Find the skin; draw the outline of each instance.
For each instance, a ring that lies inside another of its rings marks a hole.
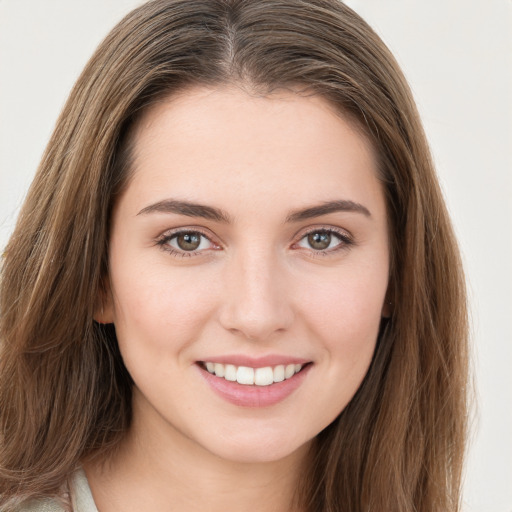
[[[258,98],[234,87],[209,89],[197,87],[161,102],[145,113],[136,131],[134,173],[113,211],[110,254],[110,293],[98,321],[114,322],[123,359],[135,383],[133,403],[134,421],[122,447],[108,465],[85,465],[97,506],[103,512],[118,510],[233,510],[291,511],[293,492],[312,439],[338,416],[356,392],[370,364],[384,307],[389,275],[388,229],[384,196],[372,148],[362,134],[319,96],[303,97],[289,90]],[[270,407],[245,407],[233,405],[213,392],[202,376],[197,362],[230,353],[258,357],[270,354],[303,358],[311,363],[299,387],[287,398]],[[170,198],[223,209],[229,222],[163,211],[147,211],[156,203]],[[337,211],[289,221],[290,213],[339,200],[355,202],[368,211]],[[168,239],[179,229],[204,233],[197,251],[180,251],[177,238]],[[313,249],[307,235],[312,232],[325,235],[325,230],[334,230],[327,249]]]

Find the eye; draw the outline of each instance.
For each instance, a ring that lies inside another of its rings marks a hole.
[[[345,234],[332,229],[317,229],[306,234],[301,238],[297,245],[300,247],[308,249],[312,249],[317,252],[329,252],[344,248],[352,244],[351,238]]]
[[[164,236],[158,243],[163,248],[174,254],[183,256],[188,255],[192,255],[201,251],[215,248],[219,248],[208,237],[199,231],[189,230],[184,230]]]

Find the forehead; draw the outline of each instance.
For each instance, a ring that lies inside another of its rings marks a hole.
[[[334,193],[345,195],[359,202],[372,200],[382,191],[377,176],[376,160],[372,146],[356,124],[339,114],[329,102],[320,96],[303,96],[290,91],[282,91],[265,96],[255,96],[234,87],[215,89],[196,87],[164,99],[150,108],[139,121],[133,139],[133,174],[128,187],[140,202],[163,198],[169,194],[209,203],[231,201],[238,195],[242,207],[249,196],[256,207],[257,197],[271,197],[282,203],[289,200],[301,201],[301,196],[316,195],[311,200],[332,200]]]

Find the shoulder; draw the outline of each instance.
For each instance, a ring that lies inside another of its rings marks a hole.
[[[42,499],[40,500],[32,500],[16,510],[15,512],[66,512],[66,511],[62,504],[56,500],[48,499]]]
[[[74,473],[71,483],[70,496],[71,494],[72,510],[75,512],[98,512],[93,499],[86,476],[82,468]],[[56,499],[43,499],[39,500],[32,500],[26,503],[20,508],[12,512],[68,512],[69,510],[62,502]]]

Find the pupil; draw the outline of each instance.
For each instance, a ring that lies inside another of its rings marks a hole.
[[[331,234],[324,232],[316,232],[308,235],[308,241],[311,247],[318,250],[322,250],[328,248],[330,244],[331,240]]]
[[[200,235],[193,233],[186,233],[178,235],[177,240],[178,245],[181,249],[186,251],[190,251],[194,250],[198,248],[200,244]]]

